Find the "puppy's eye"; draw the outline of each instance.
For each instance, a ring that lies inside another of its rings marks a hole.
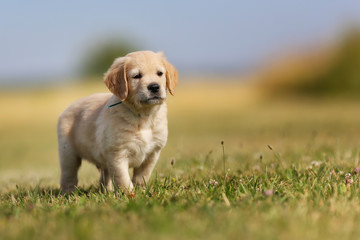
[[[159,71],[158,70],[157,74],[160,78],[163,74],[163,72]]]
[[[142,75],[140,73],[138,74],[133,77],[134,79],[138,79],[142,78]]]

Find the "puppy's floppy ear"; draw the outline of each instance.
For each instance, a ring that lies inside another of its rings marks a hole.
[[[126,72],[126,57],[121,57],[116,59],[108,71],[105,73],[104,82],[107,87],[112,93],[118,97],[123,101],[127,98],[128,92],[128,86]]]
[[[173,65],[168,62],[163,53],[164,52],[160,52],[156,53],[159,54],[162,58],[163,56],[163,62],[166,69],[166,84],[169,91],[171,95],[174,95],[174,90],[178,82],[178,73],[176,69]]]

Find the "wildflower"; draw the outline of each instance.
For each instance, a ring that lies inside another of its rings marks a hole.
[[[273,196],[274,192],[274,191],[275,190],[269,189],[264,192],[265,196]]]
[[[349,185],[353,183],[353,179],[349,178],[346,179],[346,184]]]
[[[311,164],[312,165],[316,167],[320,166],[322,163],[321,161],[312,161]]]
[[[352,184],[353,182],[353,178],[352,180],[351,175],[352,174],[349,173],[345,174],[346,182],[346,183],[348,186]]]
[[[216,180],[212,179],[210,179],[209,182],[210,185],[213,186],[217,186],[218,184],[218,182]]]
[[[172,178],[172,181],[175,182],[177,180],[174,178]]]
[[[135,197],[135,192],[129,192],[128,195],[129,198],[131,199]]]
[[[355,169],[353,170],[355,173],[359,173],[360,172],[360,168],[359,167],[355,167],[357,168],[353,168]]]
[[[260,171],[261,169],[259,165],[254,165],[256,166],[253,166],[252,170],[253,168],[253,171]]]

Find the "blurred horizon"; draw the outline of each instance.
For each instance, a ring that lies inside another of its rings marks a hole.
[[[125,43],[130,43],[138,50],[164,51],[169,60],[178,68],[181,76],[194,75],[206,75],[235,74],[242,75],[260,70],[270,62],[289,52],[298,53],[334,43],[350,28],[358,28],[360,24],[360,2],[352,1],[311,1],[293,2],[283,1],[258,3],[247,1],[198,1],[168,2],[159,0],[150,2],[142,1],[121,3],[116,1],[97,2],[93,1],[77,1],[72,3],[38,1],[33,2],[9,1],[0,3],[0,27],[3,36],[0,40],[0,87],[22,84],[29,86],[50,83],[62,82],[66,79],[76,79],[80,77],[82,65],[92,50],[110,39]]]

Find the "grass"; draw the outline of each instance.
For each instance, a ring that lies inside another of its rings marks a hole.
[[[119,192],[101,193],[96,182],[99,175],[94,167],[84,162],[80,172],[80,184],[77,192],[68,196],[59,195],[59,174],[55,128],[57,115],[71,102],[79,97],[106,89],[100,84],[93,83],[85,85],[80,84],[52,89],[2,93],[0,97],[1,118],[0,123],[0,239],[114,239],[233,239],[357,239],[360,232],[360,175],[355,168],[359,166],[360,119],[359,103],[345,100],[319,101],[306,100],[264,101],[258,93],[249,87],[234,83],[222,84],[187,83],[179,87],[175,97],[168,99],[169,109],[169,139],[149,184],[144,188],[136,188],[134,196]]]

